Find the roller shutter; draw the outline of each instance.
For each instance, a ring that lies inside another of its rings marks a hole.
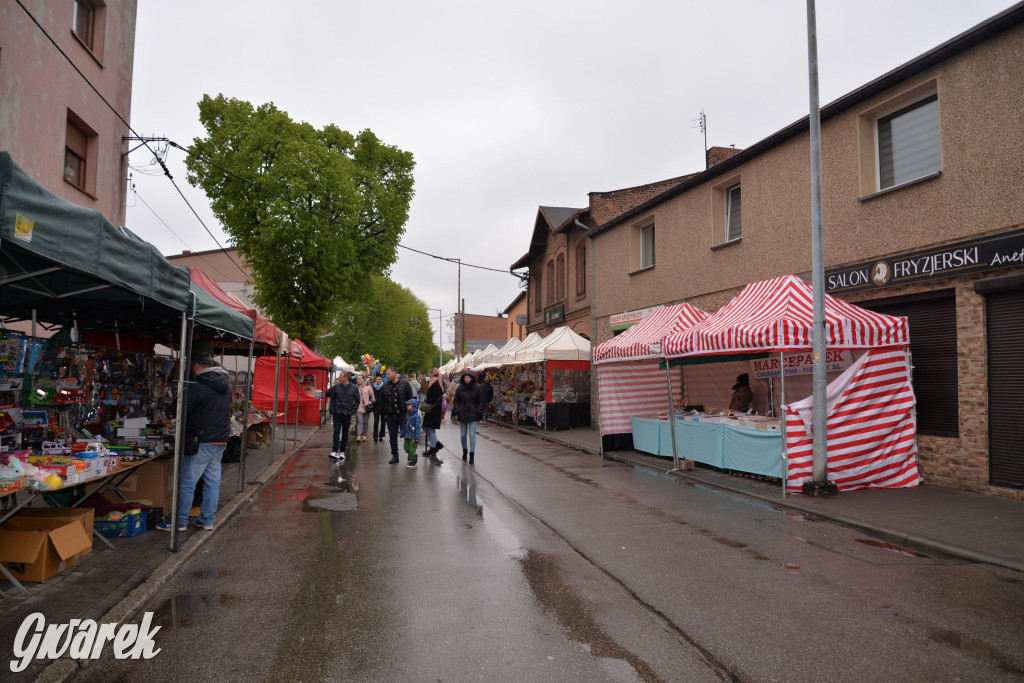
[[[988,352],[989,461],[990,481],[992,485],[1024,489],[1024,443],[1020,429],[1021,417],[1024,413],[1024,360],[1022,356],[1024,333],[1024,289],[990,293],[986,297]]]

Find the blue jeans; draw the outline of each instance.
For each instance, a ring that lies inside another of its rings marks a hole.
[[[475,421],[469,422],[459,421],[462,448],[471,452],[475,452],[476,432],[478,422],[474,420]],[[469,444],[467,448],[467,431],[469,436]]]
[[[437,443],[437,439],[436,430],[428,427],[424,427],[423,430],[426,436],[426,444],[428,448],[432,448],[436,447]]]
[[[226,445],[220,444],[200,443],[198,452],[194,455],[183,457],[182,476],[178,516],[178,526],[185,526],[188,521],[188,516],[193,504],[193,499],[198,483],[202,481],[202,499],[198,523],[206,525],[213,525],[218,505],[221,471],[221,460]]]

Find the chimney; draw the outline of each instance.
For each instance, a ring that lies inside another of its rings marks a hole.
[[[715,147],[713,146],[706,151],[706,168],[709,168],[722,162],[743,151],[742,149],[738,149],[733,146],[727,147]]]

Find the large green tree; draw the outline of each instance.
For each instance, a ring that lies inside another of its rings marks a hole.
[[[354,365],[365,354],[370,354],[386,365],[395,367],[399,372],[422,372],[437,363],[438,355],[425,303],[419,299],[408,289],[385,277],[373,276],[368,281],[364,296],[360,299],[343,302],[327,328],[327,335],[320,345],[322,352],[330,358],[339,355]]]
[[[320,130],[305,122],[297,122],[270,103],[254,108],[250,103],[221,95],[205,96],[199,104],[200,118],[207,136],[194,139],[187,158],[188,180],[202,187],[211,201],[213,210],[254,275],[255,303],[279,326],[293,336],[315,341],[344,300],[362,296],[368,277],[386,272],[396,259],[397,244],[404,231],[413,192],[413,154],[383,143],[368,129],[355,136],[329,123]]]

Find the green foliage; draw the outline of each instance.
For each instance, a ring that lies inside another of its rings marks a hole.
[[[329,357],[339,355],[351,363],[357,363],[361,356],[368,353],[390,367],[394,367],[400,372],[424,372],[437,363],[438,349],[434,341],[426,305],[409,290],[385,277],[373,276],[368,279],[363,297],[342,303],[329,326],[327,335],[320,345],[323,354]]]
[[[213,163],[191,156],[187,157],[188,181],[203,188],[212,203],[212,208],[253,274],[256,304],[280,327],[293,336],[315,341],[343,301],[361,295],[370,276],[386,273],[397,257],[395,245],[403,234],[413,193],[413,154],[382,143],[369,129],[354,136],[330,124],[321,129],[294,120],[270,103],[254,108],[250,103],[220,95],[214,98],[206,95],[198,106],[207,137],[194,139],[189,151]]]

